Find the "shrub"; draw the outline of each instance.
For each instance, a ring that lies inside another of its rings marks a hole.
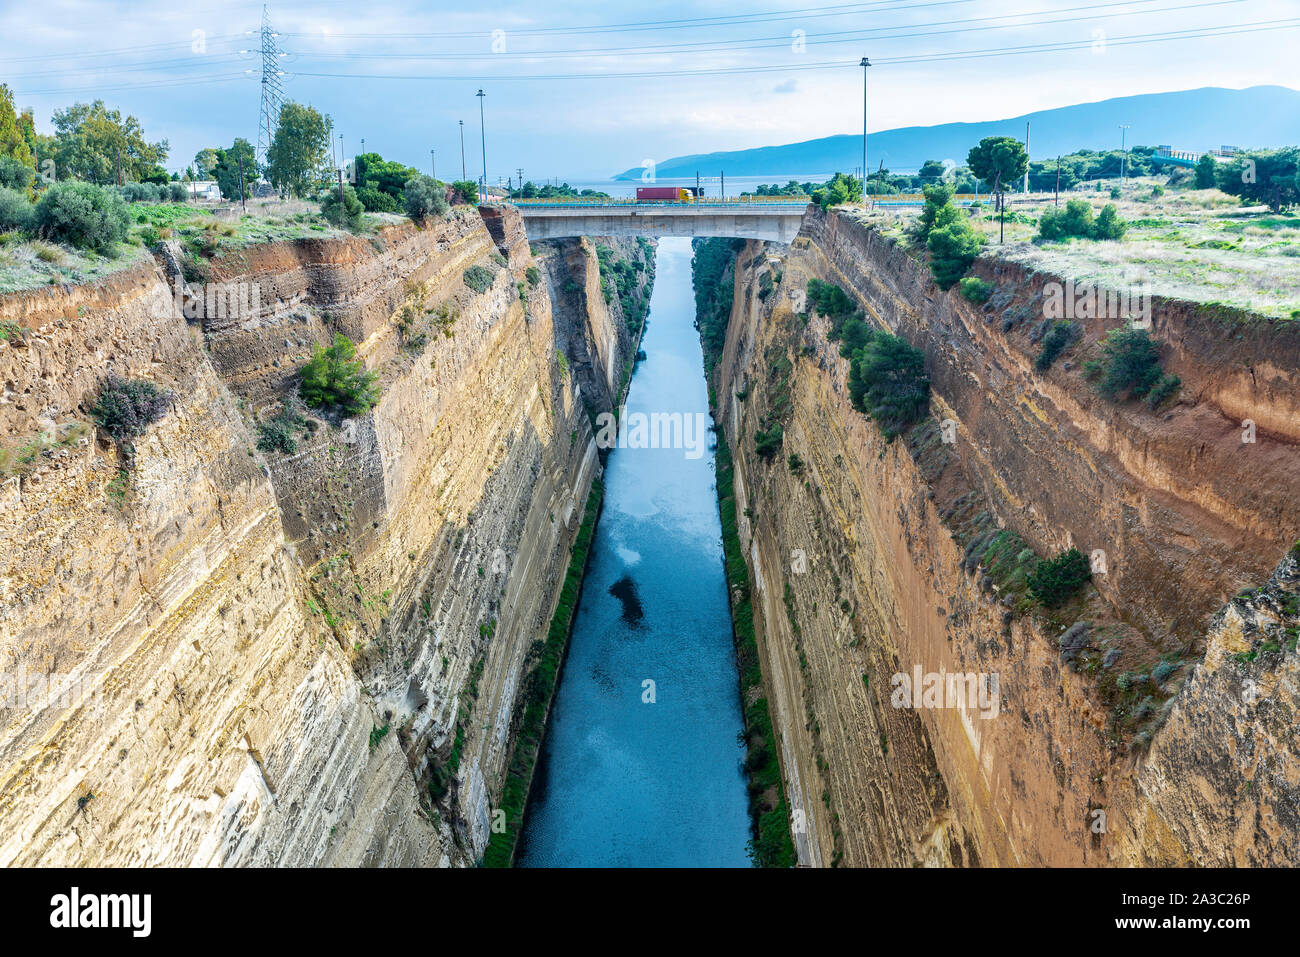
[[[449,209],[444,187],[432,178],[424,175],[417,175],[406,183],[403,195],[406,213],[412,220],[423,222],[429,219],[443,217]]]
[[[1123,196],[1121,190],[1117,187],[1112,187],[1110,190],[1109,195],[1111,199],[1119,199]]]
[[[1054,241],[1072,238],[1081,238],[1101,240],[1121,239],[1128,225],[1119,216],[1116,207],[1109,203],[1102,211],[1098,218],[1094,220],[1091,206],[1084,200],[1069,200],[1064,209],[1049,209],[1044,211],[1039,222],[1039,238]]]
[[[1035,369],[1041,373],[1049,369],[1055,360],[1074,340],[1078,333],[1078,328],[1073,322],[1065,321],[1057,321],[1044,339],[1041,351],[1035,361]]]
[[[167,194],[166,199],[173,203],[184,203],[189,201],[190,197],[190,192],[183,183],[176,182],[168,184],[166,188]]]
[[[1072,547],[1050,560],[1040,560],[1034,571],[1029,574],[1027,582],[1031,595],[1042,604],[1048,607],[1058,606],[1070,597],[1092,577],[1087,559],[1077,549]]]
[[[467,180],[451,182],[451,187],[458,196],[462,203],[475,204],[478,200],[478,187],[476,182]]]
[[[130,440],[143,435],[150,424],[162,417],[172,399],[172,394],[148,380],[138,379],[129,380],[110,374],[90,411],[91,417],[99,427],[120,445],[128,447]]]
[[[1146,396],[1161,380],[1162,375],[1157,344],[1142,330],[1122,326],[1111,331],[1101,343],[1102,357],[1085,364],[1085,371],[1091,376],[1100,376],[1099,389],[1102,395],[1112,399],[1127,391],[1132,397]]]
[[[396,199],[387,193],[371,186],[364,186],[356,190],[357,197],[366,211],[392,213],[397,211],[398,207]]]
[[[772,459],[781,446],[783,439],[783,426],[778,422],[770,426],[767,430],[755,432],[755,451],[762,458],[768,460]]]
[[[44,191],[36,208],[36,224],[44,238],[68,243],[79,248],[90,248],[105,254],[126,237],[130,220],[126,205],[117,191],[80,181],[65,181],[54,184]]]
[[[1157,408],[1180,389],[1181,381],[1177,375],[1163,374],[1147,395],[1147,402],[1152,409]]]
[[[0,187],[26,193],[30,189],[35,179],[35,170],[13,157],[0,156]]]
[[[29,231],[32,225],[35,215],[35,208],[23,193],[13,189],[0,187],[0,232],[12,230]]]
[[[901,337],[885,332],[876,332],[853,357],[849,373],[849,387],[851,400],[855,408],[871,416],[880,427],[888,441],[925,416],[929,403],[929,380],[924,368],[924,354]]]
[[[296,451],[298,434],[308,429],[308,421],[302,413],[300,401],[296,396],[290,396],[282,405],[280,412],[273,418],[259,425],[259,435],[258,448],[263,451],[279,451],[288,454]]]
[[[993,283],[981,279],[977,277],[965,277],[960,280],[960,294],[969,301],[976,304],[982,304],[988,301],[995,287]]]
[[[815,190],[811,199],[824,210],[838,205],[861,203],[863,199],[863,184],[860,179],[837,171],[832,178],[821,187]]]
[[[475,264],[465,270],[462,277],[465,284],[475,292],[481,294],[487,291],[493,284],[495,276],[493,272],[486,267]]]
[[[355,359],[356,352],[354,343],[341,333],[336,333],[332,344],[328,349],[317,344],[313,351],[313,357],[302,369],[299,394],[307,405],[316,408],[326,407],[335,409],[345,416],[359,415],[367,411],[379,400],[379,389],[376,374],[365,369],[363,361]]]
[[[934,228],[929,235],[927,244],[930,254],[930,268],[933,279],[940,288],[946,290],[962,278],[976,257],[983,240],[964,219],[957,219],[946,225]]]
[[[345,184],[341,190],[331,190],[322,202],[321,211],[324,218],[333,225],[351,230],[355,230],[361,227],[364,207],[353,187]]]
[[[805,464],[801,458],[797,453],[790,453],[787,460],[787,464],[790,472],[797,474],[801,473]]]
[[[919,241],[924,244],[933,230],[950,224],[962,216],[961,211],[952,205],[951,201],[954,191],[952,186],[942,183],[922,186],[925,202],[914,229],[914,234]]]
[[[837,285],[811,278],[807,284],[807,296],[809,304],[813,306],[816,312],[833,320],[847,315],[854,310],[853,300]]]

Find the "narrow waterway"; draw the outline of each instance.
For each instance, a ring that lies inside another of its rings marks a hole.
[[[518,859],[519,866],[750,866],[746,849],[749,833],[741,715],[717,505],[711,432],[695,436],[696,423],[707,426],[707,393],[694,314],[689,239],[661,240],[642,363],[632,379],[625,413],[630,445],[636,444],[636,424],[655,414],[681,413],[691,448],[615,447],[607,459],[604,505],[525,819]]]

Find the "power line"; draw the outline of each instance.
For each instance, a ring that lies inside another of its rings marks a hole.
[[[632,53],[646,55],[700,52],[720,52],[780,48],[789,46],[790,37],[763,37],[734,42],[713,40],[696,42],[608,48],[581,48],[553,51],[524,51],[513,53],[437,53],[305,52],[299,55],[302,59],[417,60],[513,60],[581,58]],[[840,44],[892,39],[899,39],[1039,26],[1078,21],[1078,16],[1055,19],[946,30],[877,35],[875,31],[891,28],[881,27],[833,33],[834,39],[813,39],[804,41],[805,45]],[[1159,0],[1123,0],[1117,3],[1094,4],[1051,11],[1036,11],[962,20],[936,21],[915,26],[938,26],[1079,11],[1086,11],[1155,2]],[[1111,13],[1112,17],[1183,11],[1196,8],[1237,4],[1247,0],[1205,0],[1207,2]]]
[[[857,63],[851,60],[827,60],[807,63],[770,66],[651,70],[615,73],[601,72],[557,74],[501,74],[483,75],[482,79],[497,81],[515,81],[649,78],[718,75],[735,75],[840,69]],[[1089,39],[938,54],[921,54],[880,59],[878,63],[896,65],[947,62],[968,59],[1035,53],[1061,52],[1092,47],[1093,41]],[[1107,46],[1121,46],[1252,33],[1272,29],[1286,29],[1300,26],[1300,18],[1253,22],[1232,27],[1207,27],[1190,30],[1131,35],[1106,39]],[[413,74],[337,73],[293,71],[295,76],[319,78],[415,80],[469,80],[477,78],[464,74]]]
[[[884,13],[972,2],[974,0],[935,0],[923,3],[899,3],[895,0],[876,0],[876,2],[844,5],[837,7],[812,7],[799,10],[784,10],[761,13],[699,18],[694,18],[569,27],[521,28],[508,31],[510,35],[522,36],[556,34],[574,35],[613,32],[640,32],[650,30],[688,29],[738,25],[748,23],[774,22],[844,16],[860,13]],[[331,34],[329,38],[362,39],[451,39],[482,38],[485,32],[475,31],[429,33],[345,33]],[[299,38],[320,38],[319,34],[287,32],[283,35]],[[845,9],[879,6],[885,3],[894,4],[881,10]]]

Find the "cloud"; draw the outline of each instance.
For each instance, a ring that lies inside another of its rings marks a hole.
[[[778,94],[788,94],[796,92],[798,88],[797,81],[792,78],[772,88],[772,92]]]

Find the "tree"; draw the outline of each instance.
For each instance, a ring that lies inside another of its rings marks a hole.
[[[1215,187],[1217,163],[1209,153],[1204,153],[1198,160],[1195,167],[1195,189],[1207,189]]]
[[[832,206],[862,202],[863,196],[863,181],[851,176],[837,171],[831,180],[813,194],[813,199],[824,211]]]
[[[301,197],[322,185],[329,149],[327,119],[312,107],[290,102],[282,107],[276,132],[268,151],[266,173],[272,184],[279,190]]]
[[[336,333],[331,347],[315,346],[312,358],[302,369],[299,393],[305,404],[314,407],[334,407],[345,416],[359,415],[367,411],[379,400],[379,389],[376,374],[366,370],[362,361],[355,359],[356,352],[354,343],[341,333]]]
[[[397,208],[397,202],[401,200],[406,184],[417,175],[417,170],[393,161],[385,161],[379,154],[371,152],[358,155],[354,161],[354,176],[359,196],[364,188],[386,194],[394,200],[393,210]]]
[[[858,409],[871,416],[879,425],[886,439],[891,439],[925,416],[929,403],[929,379],[925,372],[924,354],[901,337],[883,331],[874,333],[854,355],[850,364],[849,387],[852,404]]]
[[[952,187],[943,183],[936,183],[922,186],[925,203],[914,230],[916,236],[922,243],[926,242],[933,229],[948,225],[961,218],[962,214],[951,202],[954,192]]]
[[[962,278],[978,254],[983,241],[964,218],[958,218],[944,225],[932,229],[927,240],[932,278],[941,289],[948,289]]]
[[[407,182],[404,188],[404,203],[407,214],[413,221],[422,222],[434,217],[441,218],[449,209],[445,194],[445,187],[430,177],[422,175],[416,175]]]
[[[1040,560],[1035,568],[1027,577],[1028,588],[1032,596],[1045,606],[1055,607],[1069,598],[1091,578],[1091,571],[1088,561],[1077,549],[1072,547],[1050,560]]]
[[[242,158],[243,181],[245,189],[259,177],[259,171],[255,158],[255,149],[249,141],[241,137],[235,139],[230,149],[216,149],[217,161],[212,172],[223,197],[229,200],[242,199],[240,174]]]
[[[140,181],[166,160],[169,148],[166,140],[148,143],[138,120],[132,116],[123,117],[119,110],[108,110],[101,99],[89,104],[79,103],[65,109],[54,111],[52,119],[56,132],[54,139],[54,159],[58,180],[75,178],[102,185],[117,182],[119,161],[123,181]]]
[[[202,177],[206,179],[212,177],[219,160],[219,150],[211,148],[206,148],[197,152],[194,158],[194,164]]]
[[[16,112],[12,93],[6,85],[0,83],[0,158],[9,158],[17,161],[25,166],[35,169],[35,157],[29,141],[24,120],[31,116],[26,111],[21,118]]]
[[[1245,151],[1238,153],[1232,162],[1217,164],[1217,185],[1225,192],[1256,203],[1265,203],[1276,213],[1284,206],[1300,201],[1300,148],[1288,147],[1283,149]]]
[[[116,243],[124,239],[130,224],[130,217],[124,201],[118,190],[78,181],[56,183],[44,191],[36,210],[36,223],[44,237],[82,248],[91,248],[103,254],[111,253]]]
[[[1010,136],[985,137],[969,151],[967,162],[972,172],[999,194],[999,209],[1001,206],[1001,196],[1006,185],[1024,176],[1028,165],[1028,157],[1024,144]]]
[[[361,226],[364,207],[353,187],[345,184],[341,191],[335,190],[328,190],[322,204],[322,214],[327,221],[339,227],[355,230]]]

